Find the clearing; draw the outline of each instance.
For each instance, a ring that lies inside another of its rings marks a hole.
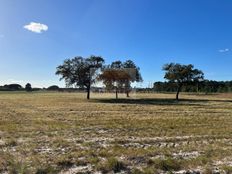
[[[187,169],[206,173],[212,170],[217,171],[224,171],[228,173],[232,172],[232,94],[193,95],[187,94],[181,94],[179,103],[174,100],[175,94],[134,94],[132,98],[115,100],[113,94],[91,94],[92,99],[88,101],[85,99],[86,93],[55,93],[37,92],[33,93],[15,92],[10,93],[2,92],[0,96],[0,173],[108,173],[112,172],[131,173],[164,173],[170,171],[183,174]],[[120,93],[119,97],[125,96]]]

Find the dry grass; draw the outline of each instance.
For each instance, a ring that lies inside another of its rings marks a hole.
[[[114,100],[114,94],[93,94],[90,101],[85,100],[85,94],[69,93],[0,93],[0,172],[17,173],[71,173],[80,172],[84,173],[101,171],[106,173],[113,170],[137,173],[144,173],[164,171],[173,171],[185,169],[207,169],[217,167],[231,171],[232,161],[232,94],[202,95],[194,95],[182,94],[179,102],[173,101],[174,94],[135,94],[128,100],[124,98],[119,100]]]

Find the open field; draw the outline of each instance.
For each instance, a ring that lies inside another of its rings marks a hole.
[[[222,170],[228,173],[232,173],[232,94],[198,95],[180,94],[181,101],[177,102],[173,99],[176,94],[137,94],[128,100],[124,99],[114,100],[114,94],[92,94],[90,102],[85,99],[86,94],[68,93],[0,93],[0,172],[5,173],[101,173],[117,172],[126,173],[159,173],[171,171],[193,170],[211,174],[211,170],[217,171]]]

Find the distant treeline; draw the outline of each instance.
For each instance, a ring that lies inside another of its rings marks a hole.
[[[207,93],[228,92],[232,92],[232,81],[218,81],[206,80],[204,81],[192,84],[184,85],[182,88],[182,92],[202,92]],[[177,86],[177,84],[173,82],[156,82],[153,84],[153,88],[136,88],[137,93],[138,92],[176,92]],[[77,88],[60,88],[60,87],[56,85],[52,85],[47,88],[32,88],[31,91],[37,91],[42,90],[49,91],[70,92],[85,92],[85,89]],[[18,84],[7,84],[9,85],[0,86],[0,91],[26,91],[26,88]],[[92,87],[91,90],[93,92],[106,92],[108,91],[104,89],[106,88],[98,87]]]
[[[27,85],[24,87],[23,87],[19,84],[7,84],[3,86],[0,86],[0,91],[41,91],[39,90],[44,91],[51,91],[68,92],[84,92],[85,90],[86,89],[74,88],[60,88],[59,86],[55,85],[50,86],[47,88],[40,88],[34,87],[36,88],[32,88],[29,90],[27,90]],[[95,89],[96,91],[99,89]]]
[[[18,84],[7,84],[3,86],[0,86],[0,91],[24,91],[27,89]],[[35,91],[41,90],[41,88],[33,88],[30,90]]]
[[[232,81],[218,81],[207,80],[192,84],[185,84],[182,88],[182,92],[203,92],[207,93],[226,92],[232,92]],[[155,92],[175,92],[177,88],[177,84],[173,82],[155,82],[153,87]]]

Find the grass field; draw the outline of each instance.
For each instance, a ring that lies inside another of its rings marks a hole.
[[[70,93],[25,93],[0,93],[0,173],[7,173],[96,173],[162,173],[173,172],[180,173],[185,170],[192,170],[204,173],[212,173],[212,170],[232,173],[232,94],[196,95],[180,94],[181,101],[177,102],[173,99],[176,94],[134,94],[132,98],[115,100],[113,94],[92,94],[92,99],[88,101],[85,98],[86,94]]]

